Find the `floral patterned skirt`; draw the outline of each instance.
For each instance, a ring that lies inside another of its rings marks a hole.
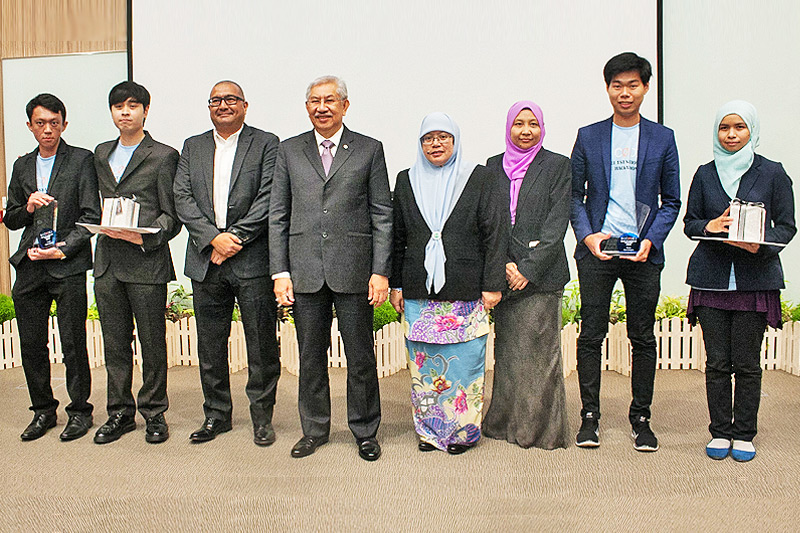
[[[421,440],[445,451],[448,444],[474,444],[481,438],[480,428],[484,397],[485,357],[488,328],[488,317],[480,302],[444,302],[428,300],[405,300],[406,342],[412,381],[411,399],[415,429]]]

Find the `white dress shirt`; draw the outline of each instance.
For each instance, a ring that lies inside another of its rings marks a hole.
[[[228,201],[232,170],[239,138],[242,128],[240,128],[237,132],[224,139],[215,129],[213,134],[216,147],[214,157],[213,182],[213,202],[216,226],[221,229],[227,228],[227,217]]]

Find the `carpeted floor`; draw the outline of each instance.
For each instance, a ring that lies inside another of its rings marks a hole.
[[[658,371],[652,426],[660,440],[661,451],[644,455],[633,450],[626,416],[629,399],[629,379],[607,371],[603,377],[600,449],[528,450],[488,438],[463,456],[417,452],[408,399],[409,375],[405,371],[380,381],[384,419],[379,433],[384,455],[376,464],[361,461],[346,424],[344,369],[331,370],[334,420],[331,442],[306,459],[290,459],[289,449],[301,435],[296,405],[297,377],[282,375],[274,422],[279,440],[268,449],[254,446],[244,390],[246,370],[231,377],[235,406],[233,431],[203,445],[190,445],[187,437],[202,421],[198,368],[175,367],[169,373],[172,408],[166,413],[172,436],[164,445],[146,445],[141,418],[139,429],[116,442],[98,447],[89,436],[67,444],[57,440],[67,417],[59,410],[59,425],[38,441],[22,443],[18,436],[31,417],[22,369],[0,371],[0,443],[3,484],[0,531],[421,531],[466,532],[515,530],[531,531],[797,531],[800,514],[800,418],[800,378],[778,371],[765,372],[756,460],[746,464],[706,459],[703,448],[708,438],[703,374],[695,371]],[[105,420],[105,368],[94,369],[95,428]],[[577,431],[579,404],[575,373],[566,379],[572,430]],[[66,400],[63,365],[52,366],[58,399]]]

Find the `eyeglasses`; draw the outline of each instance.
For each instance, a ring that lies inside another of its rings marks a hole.
[[[332,96],[328,96],[327,98],[321,99],[317,97],[311,98],[306,101],[307,106],[316,107],[323,103],[327,106],[332,106],[341,100],[340,99]]]
[[[422,137],[421,141],[423,145],[430,145],[437,141],[441,144],[445,144],[454,140],[453,135],[442,133],[444,134],[432,135],[426,135]]]
[[[229,106],[235,105],[239,101],[244,101],[244,98],[234,95],[227,95],[223,97],[213,97],[208,100],[208,107],[219,107],[223,101]]]

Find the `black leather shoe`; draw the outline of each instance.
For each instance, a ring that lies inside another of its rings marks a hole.
[[[424,441],[419,441],[418,446],[419,451],[423,452],[427,452],[434,451],[437,449],[434,445]]]
[[[450,454],[455,455],[462,454],[470,449],[475,445],[467,444],[458,444],[454,443],[447,446],[447,452]]]
[[[161,443],[165,441],[169,438],[169,429],[163,413],[158,414],[146,419],[146,427],[145,440],[149,443]]]
[[[315,437],[303,436],[294,446],[291,451],[291,456],[295,458],[301,458],[313,454],[318,447],[328,442],[328,437]]]
[[[40,413],[34,415],[32,422],[29,424],[20,436],[21,440],[26,441],[30,441],[38,439],[45,435],[47,431],[56,425],[57,418],[55,413]]]
[[[61,441],[71,441],[84,436],[93,425],[93,419],[92,415],[78,413],[70,416],[65,428],[59,437]]]
[[[381,448],[378,442],[375,438],[368,438],[358,440],[358,453],[361,458],[367,461],[376,461],[381,455]]]
[[[190,435],[190,441],[196,443],[206,442],[215,439],[217,435],[226,432],[231,431],[232,427],[231,422],[210,417],[205,419],[205,421],[202,427]]]
[[[274,443],[276,439],[276,435],[271,422],[263,425],[254,425],[254,444],[261,446],[268,446]]]
[[[98,444],[103,444],[112,442],[117,440],[123,435],[136,429],[135,415],[126,415],[120,412],[111,416],[106,423],[99,428],[94,437],[94,442]]]

